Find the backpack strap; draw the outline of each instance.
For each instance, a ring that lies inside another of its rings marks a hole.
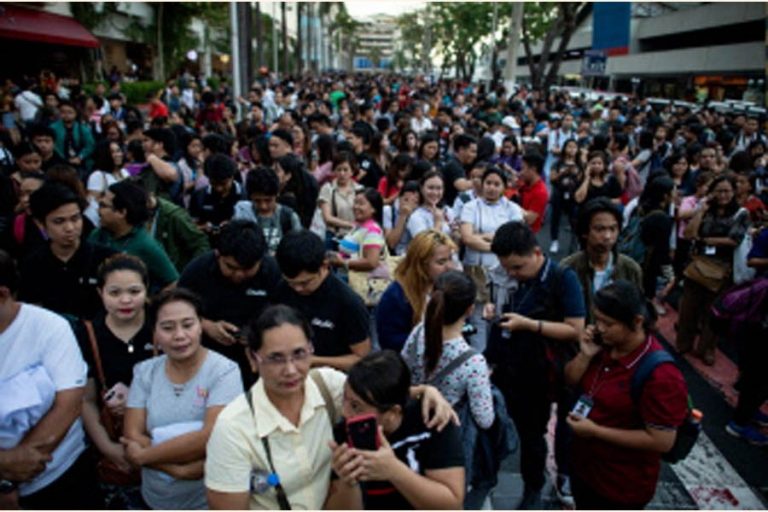
[[[102,393],[107,391],[106,380],[102,362],[94,329],[91,321],[87,320],[83,320],[89,340],[98,376],[102,389]]]
[[[461,365],[475,355],[477,352],[474,348],[470,348],[464,352],[453,360],[439,372],[426,382],[430,384],[434,384],[439,382],[446,377]]]
[[[634,403],[638,404],[645,383],[657,366],[666,363],[675,363],[674,357],[665,350],[658,350],[649,353],[642,357],[637,366],[630,382],[630,394]]]
[[[330,392],[322,376],[319,371],[315,370],[309,373],[310,376],[322,395],[325,405],[326,411],[331,422],[332,429],[339,419],[336,408]]]

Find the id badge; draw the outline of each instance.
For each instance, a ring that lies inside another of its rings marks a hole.
[[[587,418],[592,409],[593,405],[593,399],[586,395],[579,396],[579,398],[573,408],[572,413],[582,417]]]
[[[705,255],[710,256],[714,256],[716,253],[716,247],[712,246],[705,246],[705,250],[704,251]]]

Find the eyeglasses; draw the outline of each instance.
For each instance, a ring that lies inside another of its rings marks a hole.
[[[289,362],[293,362],[295,364],[302,364],[308,361],[314,351],[313,347],[310,344],[308,347],[296,349],[289,356],[279,353],[272,353],[265,357],[255,354],[255,358],[262,364],[269,366],[280,367],[286,366]]]

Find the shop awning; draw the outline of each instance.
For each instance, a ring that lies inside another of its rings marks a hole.
[[[0,38],[4,38],[37,42],[93,48],[101,46],[98,39],[73,18],[7,4],[0,4]]]

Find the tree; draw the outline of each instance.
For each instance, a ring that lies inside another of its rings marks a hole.
[[[331,33],[336,33],[338,37],[337,49],[346,54],[346,58],[345,67],[348,72],[352,72],[354,53],[358,45],[357,30],[362,24],[351,17],[342,2],[340,8],[330,28]]]
[[[400,32],[401,49],[396,52],[394,60],[396,67],[401,70],[407,67],[417,68],[420,62],[420,57],[425,50],[425,44],[426,28],[423,22],[424,18],[424,10],[401,15],[395,20]]]
[[[591,4],[583,2],[534,3],[526,2],[522,25],[522,39],[530,72],[532,88],[547,90],[556,81],[560,65],[571,38],[578,27],[586,18],[591,11]],[[533,57],[532,45],[541,40],[541,52],[538,58]],[[559,38],[558,46],[554,48],[555,41]]]
[[[478,57],[476,45],[492,31],[492,4],[488,2],[467,2],[465,3],[432,3],[433,31],[433,39],[441,48],[446,59],[454,64],[458,76],[465,80],[469,80],[473,74]]]

